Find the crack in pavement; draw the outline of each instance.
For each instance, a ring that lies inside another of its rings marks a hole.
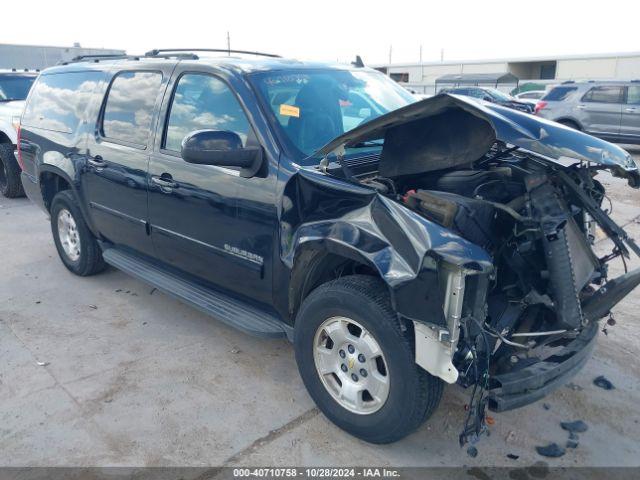
[[[257,439],[249,445],[225,460],[219,467],[209,469],[194,480],[204,480],[215,479],[219,475],[224,472],[224,467],[229,467],[237,464],[243,458],[253,453],[276,440],[299,426],[313,419],[320,413],[317,407],[314,407],[276,429],[272,430],[264,436]]]

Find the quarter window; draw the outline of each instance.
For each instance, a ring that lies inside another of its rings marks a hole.
[[[103,75],[100,71],[86,71],[45,75],[41,75],[35,85],[22,119],[24,125],[68,134],[73,132],[84,118],[87,106]]]
[[[597,86],[599,87],[594,87],[590,90],[583,96],[582,101],[587,102],[612,103],[621,103],[622,95],[622,87],[614,86]]]
[[[565,99],[573,92],[577,91],[577,87],[571,87],[559,86],[561,87],[556,87],[549,91],[546,95],[542,97],[542,100],[547,101],[561,101]]]
[[[243,146],[246,146],[248,136],[251,128],[245,114],[236,97],[227,85],[218,78],[205,74],[185,74],[179,80],[174,95],[167,123],[164,145],[165,149],[177,152],[181,151],[181,144],[184,138],[192,132],[205,129],[235,132],[241,138]]]
[[[162,80],[162,74],[158,72],[127,71],[119,73],[115,76],[108,94],[103,116],[102,129],[103,136],[109,139],[143,146],[147,145],[155,103],[159,92]]]

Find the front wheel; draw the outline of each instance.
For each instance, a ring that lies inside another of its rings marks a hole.
[[[318,287],[305,299],[296,318],[295,343],[296,358],[301,376],[309,393],[323,413],[338,426],[355,436],[372,443],[388,443],[401,439],[419,427],[435,410],[442,396],[443,382],[417,366],[414,361],[413,332],[399,321],[391,306],[388,291],[382,282],[374,277],[355,275],[341,278]]]

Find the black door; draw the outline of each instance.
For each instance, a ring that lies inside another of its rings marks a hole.
[[[251,178],[241,178],[238,170],[213,166],[188,164],[182,159],[179,152],[183,138],[193,131],[207,129],[232,131],[237,133],[245,146],[257,146],[257,141],[252,127],[232,88],[219,77],[203,73],[177,72],[173,87],[173,93],[166,106],[166,125],[160,142],[150,161],[149,212],[152,236],[157,257],[175,267],[232,293],[236,292],[263,303],[271,303],[271,267],[276,227],[275,188],[277,165],[267,159],[261,172]]]
[[[153,254],[153,247],[147,231],[148,212],[147,207],[147,172],[150,153],[153,142],[153,128],[170,72],[170,67],[146,70],[120,71],[113,76],[102,106],[95,134],[89,141],[86,167],[82,176],[82,187],[94,225],[102,237],[115,244],[128,247],[147,254]]]

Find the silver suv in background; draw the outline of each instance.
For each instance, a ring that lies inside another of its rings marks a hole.
[[[535,111],[536,115],[555,121],[609,141],[633,144],[640,144],[640,81],[634,81],[624,82],[566,82],[554,88],[537,103]]]

